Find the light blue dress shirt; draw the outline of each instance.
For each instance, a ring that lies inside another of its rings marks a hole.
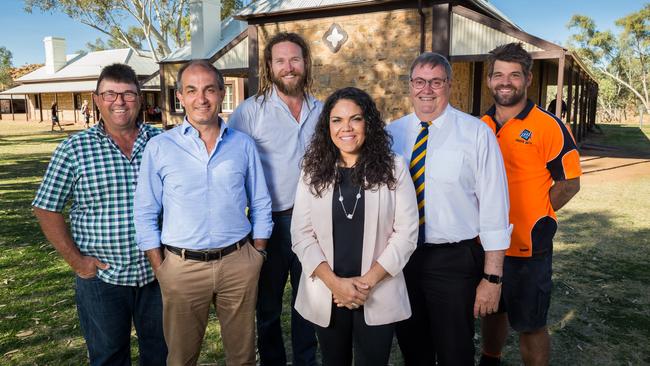
[[[250,136],[254,139],[259,152],[266,179],[271,196],[273,211],[283,211],[293,207],[297,185],[300,175],[300,165],[306,149],[310,142],[323,107],[322,103],[309,94],[303,101],[299,121],[294,118],[285,102],[279,97],[274,86],[272,92],[265,98],[253,96],[244,101],[229,118],[228,126],[243,132]]]
[[[252,139],[240,132],[229,128],[221,121],[221,131],[214,149],[210,155],[196,130],[186,119],[183,124],[150,140],[143,154],[134,201],[134,218],[136,230],[136,238],[139,248],[144,251],[159,247],[161,243],[181,248],[198,250],[220,248],[233,244],[247,235],[252,230],[253,239],[268,239],[272,233],[271,203],[258,154]],[[247,216],[246,207],[250,209],[250,222]],[[162,224],[158,221],[162,213]]]

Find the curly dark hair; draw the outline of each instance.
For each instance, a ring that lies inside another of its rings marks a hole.
[[[377,189],[382,185],[386,185],[391,189],[395,189],[396,181],[394,174],[394,156],[390,148],[393,140],[384,128],[384,123],[374,101],[366,92],[354,87],[347,87],[336,91],[328,97],[318,121],[309,147],[306,153],[302,164],[305,182],[309,185],[312,193],[319,197],[331,185],[339,180],[336,167],[341,160],[340,152],[333,142],[330,135],[330,113],[339,100],[343,99],[352,101],[361,108],[365,122],[365,141],[361,148],[360,156],[353,168],[351,177],[353,184],[361,186],[365,189]]]

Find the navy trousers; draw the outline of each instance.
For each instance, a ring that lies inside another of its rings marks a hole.
[[[290,233],[291,215],[284,216],[273,216],[274,228],[267,247],[268,257],[261,270],[258,290],[257,313],[258,348],[260,356],[260,366],[287,365],[287,360],[281,326],[282,298],[288,277],[290,278],[292,290],[291,307],[291,340],[294,366],[306,366],[317,365],[316,358],[317,342],[313,325],[302,317],[294,308],[302,267],[297,257],[291,249],[291,237]]]
[[[132,323],[135,327],[139,346],[139,364],[145,366],[166,365],[167,349],[163,333],[162,318],[162,300],[158,280],[141,287],[112,285],[97,278],[83,279],[76,276],[76,301],[78,314],[89,354],[91,366],[110,365],[131,365],[130,346]]]

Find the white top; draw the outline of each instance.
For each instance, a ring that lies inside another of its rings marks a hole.
[[[264,102],[262,97],[252,96],[239,105],[227,122],[228,126],[245,133],[253,138],[259,153],[265,177],[271,197],[273,211],[282,211],[293,207],[296,189],[300,173],[300,164],[315,129],[316,124],[322,110],[323,104],[312,96],[308,96],[303,102],[299,122],[292,116],[287,105],[278,95],[274,87]]]
[[[425,243],[453,243],[479,236],[485,251],[508,249],[512,227],[509,223],[509,202],[506,176],[502,157],[496,138],[488,126],[476,118],[448,106],[442,115],[432,122],[428,132],[427,151],[425,165]],[[386,127],[393,138],[393,151],[410,162],[413,147],[421,127],[418,117],[413,113],[400,118]]]

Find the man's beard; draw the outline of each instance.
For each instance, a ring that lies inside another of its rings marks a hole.
[[[306,83],[306,79],[304,74],[299,74],[294,72],[289,74],[297,76],[297,80],[290,85],[285,84],[283,80],[282,81],[282,76],[286,76],[287,74],[282,75],[281,77],[277,77],[272,74],[271,79],[273,83],[277,88],[281,92],[286,95],[291,96],[298,96],[303,94]]]
[[[525,93],[524,89],[519,90],[512,86],[509,88],[513,89],[513,93],[509,96],[503,96],[498,93],[498,89],[504,88],[503,86],[499,86],[493,90],[492,94],[496,104],[502,106],[508,107],[513,106],[519,103],[525,97]]]

